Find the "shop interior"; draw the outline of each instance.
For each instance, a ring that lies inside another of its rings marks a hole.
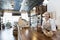
[[[47,2],[50,0],[43,1],[45,0],[8,0],[10,1],[6,0],[5,1],[3,0],[4,1],[1,0],[0,3],[1,4],[0,9],[0,40],[59,40],[60,38],[60,34],[59,36],[60,33],[58,25],[59,26],[57,23],[59,22],[55,21],[57,22],[56,25],[56,29],[58,30],[56,34],[58,36],[48,37],[45,35],[44,34],[42,31],[42,28],[41,28],[43,21],[44,13],[50,10],[48,10],[48,6],[50,8],[48,5],[49,3]],[[56,19],[56,14],[51,14],[56,12],[54,11],[55,12],[50,12],[50,17],[55,19],[56,21],[57,17]],[[51,10],[52,10],[53,9],[51,9]],[[58,14],[57,13],[57,15],[58,15]],[[48,3],[48,4],[47,4],[47,3]]]

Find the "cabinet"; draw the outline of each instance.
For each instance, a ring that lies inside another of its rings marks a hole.
[[[1,16],[0,18],[0,31],[1,29]]]
[[[47,6],[39,5],[40,6],[36,6],[36,13],[39,14],[37,15],[42,14],[47,11]]]
[[[37,16],[35,15],[33,16],[31,16],[31,27],[36,27],[37,25]]]

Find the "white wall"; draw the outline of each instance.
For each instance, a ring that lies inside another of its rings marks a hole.
[[[12,23],[13,26],[14,22],[18,22],[19,18],[20,17],[21,17],[26,20],[29,21],[28,13],[22,13],[21,16],[12,16],[12,13],[8,12],[4,12],[3,20],[4,21],[2,22],[6,24],[8,21]]]
[[[12,16],[12,13],[4,12],[3,20],[3,24],[4,22],[6,24],[8,21],[12,23],[13,26],[14,22],[18,22],[20,16]]]
[[[22,20],[23,19],[24,19],[28,21],[29,21],[28,13],[26,11],[25,13],[21,13]]]
[[[55,11],[56,13],[56,24],[59,25],[60,25],[60,0],[49,0],[49,2],[47,6],[47,10],[48,12],[52,12]]]
[[[12,18],[12,13],[10,13],[4,12],[3,21],[3,23],[5,23],[9,21],[9,22],[13,22],[10,20],[12,20],[11,16]]]

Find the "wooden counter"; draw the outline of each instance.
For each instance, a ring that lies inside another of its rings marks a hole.
[[[37,30],[26,29],[20,30],[19,28],[19,35],[18,33],[19,37],[19,40],[60,40],[60,31],[57,31],[56,36],[50,37],[52,38],[47,37],[42,33],[40,29],[36,31]],[[40,30],[40,31],[39,32],[39,30]]]

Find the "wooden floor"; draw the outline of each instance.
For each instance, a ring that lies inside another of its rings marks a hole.
[[[60,40],[60,31],[57,31],[56,36],[54,36],[50,38],[46,37],[41,31],[39,28],[39,30],[27,29],[22,29],[24,30],[20,30],[20,35],[19,33],[20,39],[19,40],[56,40]],[[14,37],[12,31],[13,33],[12,29],[7,29],[0,31],[0,40],[18,40],[17,38],[18,37]]]
[[[28,29],[24,29],[20,31],[21,40],[60,40],[60,32],[59,30],[56,34],[58,35],[51,37],[53,38],[49,38],[44,35],[41,31],[32,30]]]

